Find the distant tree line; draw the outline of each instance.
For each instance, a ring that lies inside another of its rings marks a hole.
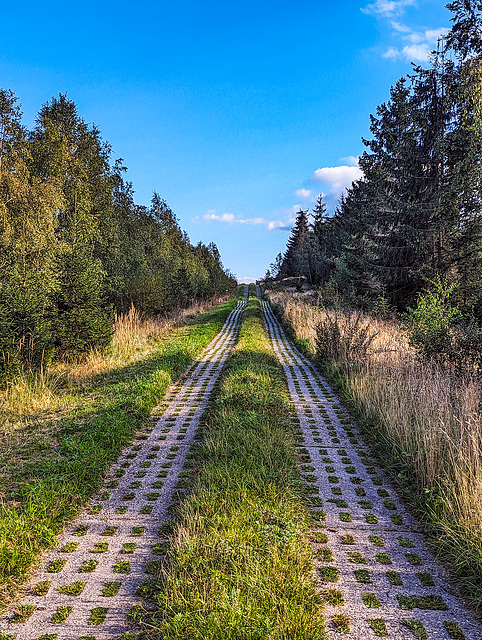
[[[223,268],[218,250],[213,243],[192,245],[169,206],[156,192],[149,207],[134,204],[132,185],[124,179],[125,168],[121,161],[111,162],[111,150],[96,127],[88,124],[78,114],[75,104],[63,94],[41,107],[32,132],[22,125],[20,108],[13,91],[0,89],[0,382],[7,380],[24,367],[37,368],[57,357],[77,356],[94,347],[104,348],[112,338],[114,312],[124,312],[132,305],[146,314],[160,314],[235,287],[234,278]]]
[[[432,55],[429,69],[414,65],[412,74],[402,78],[391,88],[389,100],[377,108],[376,115],[371,116],[371,140],[364,140],[367,149],[358,161],[364,176],[354,183],[341,198],[333,216],[328,216],[323,198],[319,196],[313,211],[299,210],[284,254],[280,254],[267,272],[268,278],[276,279],[293,276],[303,276],[309,284],[317,286],[331,283],[346,295],[360,302],[383,298],[400,310],[414,303],[420,291],[427,287],[427,281],[439,278],[455,286],[454,294],[460,304],[472,309],[480,322],[482,315],[482,2],[478,0],[456,0],[446,6],[453,13],[451,30]]]

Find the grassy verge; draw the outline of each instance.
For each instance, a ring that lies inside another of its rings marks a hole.
[[[309,517],[303,501],[303,487],[297,469],[295,443],[290,424],[289,400],[283,371],[272,351],[263,326],[259,301],[251,298],[243,317],[239,341],[228,360],[210,409],[204,439],[199,446],[193,463],[198,471],[192,492],[182,505],[171,547],[171,559],[160,576],[159,590],[155,598],[157,609],[147,620],[154,630],[144,632],[147,638],[220,640],[289,639],[321,640],[325,635],[319,597],[316,593],[311,553],[307,540]]]
[[[371,329],[378,331],[373,352],[361,364],[340,358],[318,363],[323,372],[337,390],[363,430],[366,440],[418,519],[423,525],[431,548],[445,564],[471,604],[482,614],[482,424],[480,406],[482,391],[480,381],[469,375],[454,374],[435,365],[421,363],[410,354],[402,335],[393,324],[365,317]],[[271,297],[277,302],[277,310],[289,334],[304,353],[315,360],[316,325],[323,320],[323,314],[307,302],[287,294],[276,294]],[[344,327],[342,318],[339,324],[342,340]]]
[[[194,318],[184,326],[166,332],[143,345],[142,353],[123,366],[115,358],[116,366],[102,365],[100,373],[89,378],[84,371],[82,385],[56,390],[55,411],[31,414],[2,433],[0,460],[0,607],[7,605],[23,581],[42,550],[54,544],[56,536],[98,488],[110,465],[145,422],[171,382],[177,378],[220,330],[235,301],[230,301]]]

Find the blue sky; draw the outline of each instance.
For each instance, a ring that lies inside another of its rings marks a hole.
[[[212,0],[140,1],[136,3],[86,0],[81,4],[53,1],[41,3],[29,1],[2,6],[2,23],[9,26],[0,35],[0,87],[14,89],[22,104],[25,122],[30,127],[41,104],[60,92],[67,92],[86,121],[95,123],[112,146],[114,157],[123,157],[139,204],[148,204],[154,189],[168,201],[193,241],[217,242],[224,264],[240,278],[260,278],[277,253],[283,250],[297,207],[312,207],[312,198],[323,191],[332,209],[342,189],[360,174],[355,158],[364,150],[360,137],[369,137],[369,116],[388,96],[390,85],[410,70],[410,61],[424,63],[439,34],[449,27],[450,13],[436,0],[369,0],[319,1],[247,0],[243,3]]]

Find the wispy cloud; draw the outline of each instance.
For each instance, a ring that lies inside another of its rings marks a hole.
[[[306,200],[310,199],[312,195],[312,191],[308,189],[303,188],[299,188],[295,193],[296,196],[304,200]]]
[[[217,222],[230,224],[234,225],[238,224],[245,225],[263,225],[268,231],[277,230],[290,230],[294,221],[294,212],[298,210],[301,205],[295,205],[295,206],[284,211],[285,217],[282,219],[278,219],[272,220],[264,217],[246,218],[238,217],[231,213],[227,212],[219,215],[210,210],[203,216],[202,220],[209,222]],[[193,220],[198,221],[201,219],[197,217]]]
[[[438,39],[442,37],[448,32],[447,28],[416,30],[401,24],[391,21],[392,28],[399,34],[402,34],[402,38],[407,44],[398,47],[390,46],[382,55],[382,57],[392,59],[403,59],[409,62],[423,62],[428,60],[431,52],[435,49]]]
[[[417,2],[414,0],[375,0],[374,2],[361,9],[364,13],[376,15],[382,17],[391,17],[402,14],[406,6],[414,6]]]
[[[358,165],[358,157],[351,155],[349,156],[340,158],[340,161],[346,165],[353,167],[359,166]]]
[[[407,7],[416,6],[416,0],[376,0],[361,9],[364,13],[369,14],[388,22],[392,32],[394,43],[387,47],[381,54],[383,58],[394,60],[404,60],[408,62],[426,62],[429,58],[431,53],[436,47],[438,39],[448,32],[447,28],[412,27],[394,18],[402,16]]]
[[[223,213],[222,215],[218,215],[214,213],[207,212],[204,216],[203,219],[207,221],[214,221],[230,223],[257,225],[258,224],[264,224],[265,222],[264,218],[247,218],[249,219],[237,218],[233,213]]]

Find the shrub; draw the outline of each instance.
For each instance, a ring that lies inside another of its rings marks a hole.
[[[460,309],[451,303],[450,298],[456,286],[438,278],[431,282],[432,287],[419,294],[416,309],[409,308],[406,317],[410,345],[414,347],[423,358],[442,358],[450,351],[451,344],[452,328],[461,316]]]
[[[361,312],[333,310],[329,311],[325,309],[324,314],[316,329],[316,356],[319,361],[328,360],[334,360],[352,364],[361,363],[365,361],[372,349],[372,344],[377,334],[372,330],[368,321],[364,319]]]

